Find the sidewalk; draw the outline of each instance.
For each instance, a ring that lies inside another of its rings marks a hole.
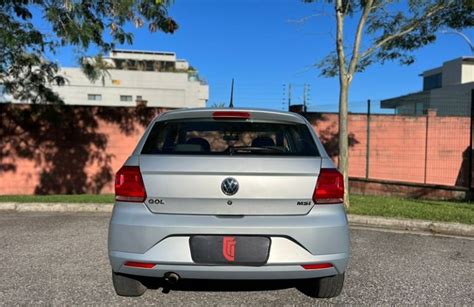
[[[434,234],[449,235],[457,236],[474,237],[474,225],[455,223],[437,222],[422,220],[401,219],[380,217],[348,214],[348,219],[351,226],[365,227],[398,230],[417,231],[426,232]],[[24,203],[0,202],[0,211],[33,212],[111,212],[114,204],[75,203]]]

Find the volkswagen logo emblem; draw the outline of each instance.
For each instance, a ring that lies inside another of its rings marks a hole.
[[[233,195],[237,192],[239,188],[239,184],[237,180],[233,178],[229,177],[225,179],[224,179],[221,185],[222,192],[227,195]]]

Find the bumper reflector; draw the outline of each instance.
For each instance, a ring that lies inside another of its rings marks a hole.
[[[309,270],[324,269],[332,268],[334,266],[330,263],[318,263],[316,264],[307,264],[301,265],[305,270]]]
[[[156,264],[152,263],[136,262],[130,261],[128,261],[124,263],[124,266],[132,267],[143,268],[149,269],[153,268]]]

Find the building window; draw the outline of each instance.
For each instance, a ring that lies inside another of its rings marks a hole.
[[[133,99],[134,98],[130,95],[120,95],[120,101],[123,102],[131,102]]]
[[[127,64],[127,68],[125,69],[130,70],[137,70],[137,62],[134,60],[127,60],[126,62]]]
[[[146,61],[146,71],[154,71],[154,62],[152,61]]]
[[[125,60],[119,59],[114,59],[113,62],[114,60],[115,68],[118,69],[123,69],[123,67]]]
[[[142,100],[142,96],[141,95],[137,95],[139,96],[136,96],[136,100]]]
[[[425,114],[424,110],[424,106],[422,102],[416,102],[415,105],[415,115],[417,116]]]
[[[166,72],[174,71],[175,69],[175,62],[165,61],[167,62],[162,62],[162,68],[163,68],[162,70]]]
[[[424,77],[423,82],[423,90],[429,90],[439,88],[443,87],[442,86],[442,73],[439,73],[435,74]]]
[[[100,94],[88,94],[88,100],[91,101],[101,101],[102,99],[102,95]]]

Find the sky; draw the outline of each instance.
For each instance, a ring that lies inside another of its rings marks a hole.
[[[336,111],[338,102],[338,78],[323,78],[313,65],[334,49],[334,39],[335,31],[331,8],[320,3],[306,4],[299,0],[200,0],[176,0],[168,12],[181,26],[175,34],[151,33],[146,29],[129,28],[134,34],[134,45],[117,46],[122,49],[165,51],[176,52],[178,58],[188,60],[208,83],[210,91],[208,106],[229,101],[231,79],[235,78],[234,102],[237,107],[252,107],[276,109],[287,108],[287,84],[292,84],[292,100],[295,104],[303,101],[303,84],[309,84],[309,109],[316,111]],[[421,72],[441,65],[443,61],[470,55],[470,49],[460,36],[450,34],[440,34],[436,43],[415,51],[416,62],[409,66],[402,66],[397,62],[373,65],[363,73],[355,75],[351,88],[350,97],[350,111],[364,111],[367,99],[375,101],[421,90],[422,85]],[[72,48],[65,48],[55,55],[55,59],[63,66],[78,66]],[[349,22],[346,34],[351,36],[355,26],[353,22]],[[474,30],[463,31],[472,39]],[[364,41],[362,47],[368,47],[368,41]]]

